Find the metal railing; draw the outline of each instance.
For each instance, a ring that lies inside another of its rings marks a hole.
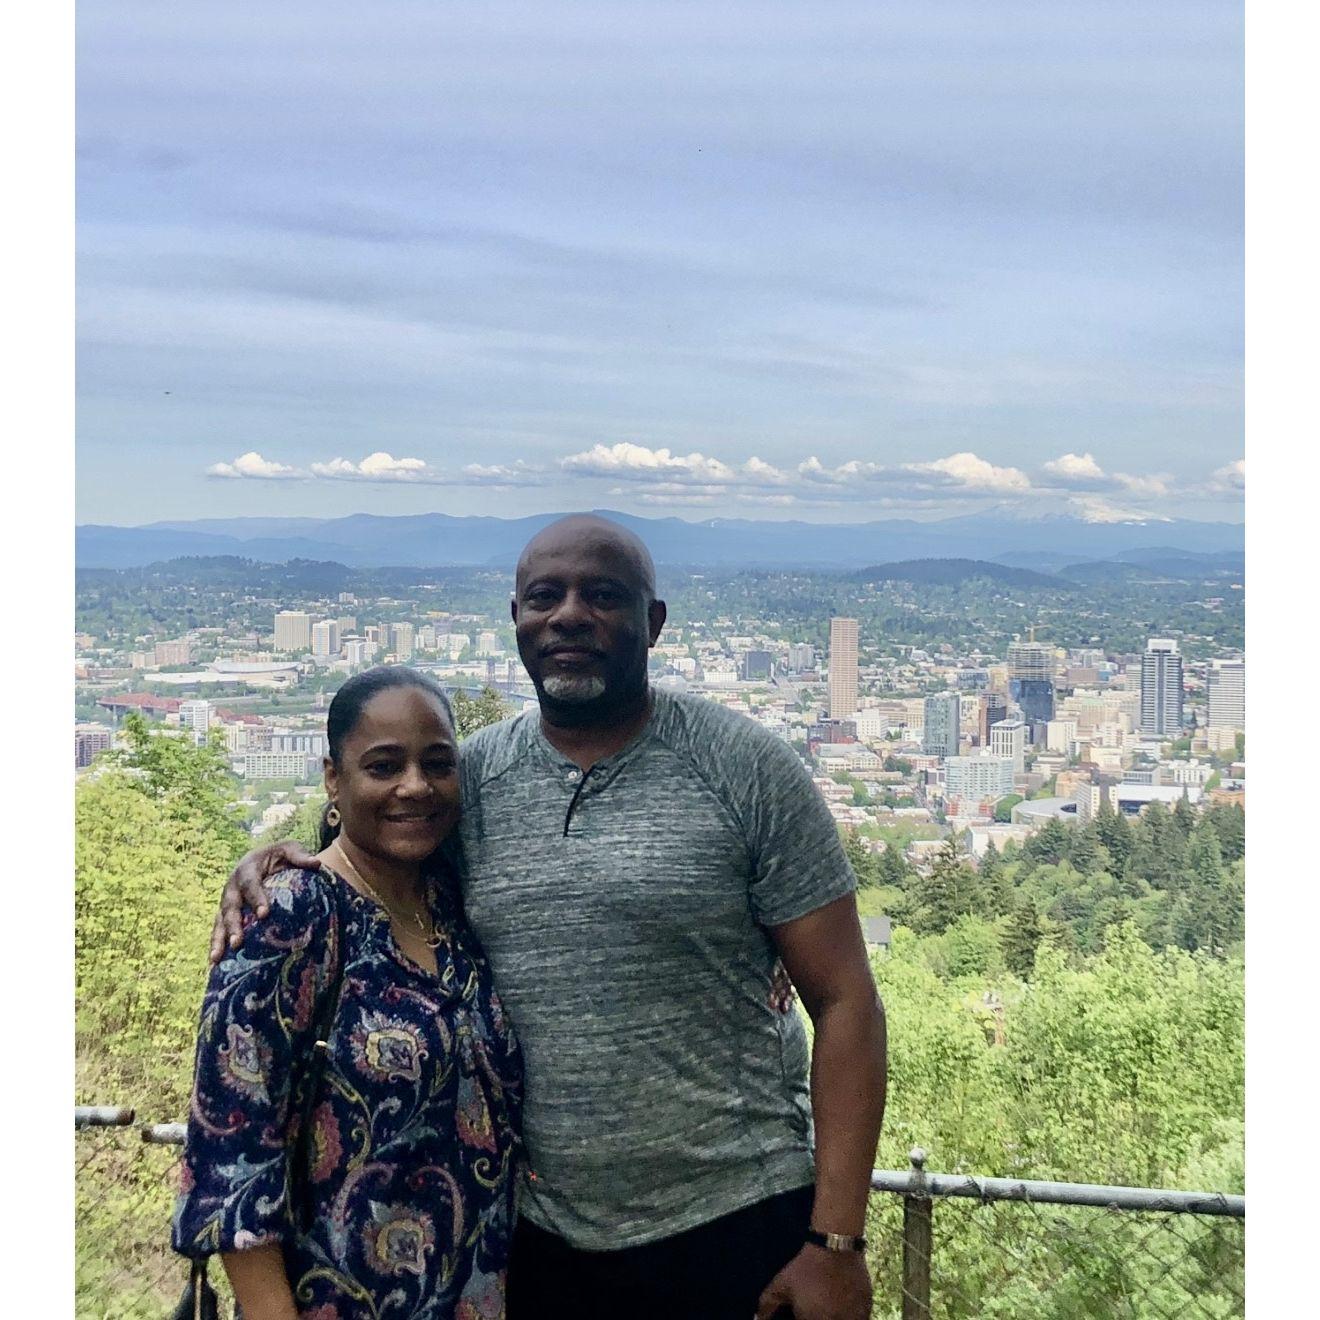
[[[914,1149],[909,1171],[874,1170],[867,1233],[875,1287],[874,1320],[1076,1320],[1080,1317],[1121,1317],[1125,1320],[1223,1320],[1244,1315],[1244,1198],[1239,1195],[927,1173],[925,1152]],[[169,1224],[185,1127],[177,1123],[136,1125],[130,1108],[75,1108],[78,1229],[76,1315],[82,1320],[157,1320],[170,1313],[183,1285],[187,1267],[168,1248]],[[225,1296],[222,1269],[212,1279]]]

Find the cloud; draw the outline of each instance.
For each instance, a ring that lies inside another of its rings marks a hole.
[[[1069,452],[1056,459],[1046,462],[1043,466],[1044,472],[1065,482],[1093,480],[1099,481],[1105,479],[1105,474],[1090,452],[1080,455]]]
[[[1217,469],[1211,475],[1209,486],[1211,491],[1218,493],[1236,492],[1245,491],[1245,459],[1238,459]]]
[[[468,464],[462,468],[460,477],[453,484],[507,488],[539,485],[544,483],[547,475],[544,469],[519,460],[511,465],[494,465]]]
[[[323,478],[377,482],[435,482],[440,474],[434,472],[424,460],[413,458],[395,458],[386,451],[378,451],[368,455],[356,464],[339,456],[326,463],[311,463],[312,474]]]
[[[1000,494],[1027,493],[1032,489],[1030,478],[1019,469],[1011,467],[998,467],[970,452],[960,452],[927,464],[904,465],[906,471],[938,473],[946,476],[954,485],[971,490],[978,490]]]
[[[652,449],[623,441],[610,446],[597,443],[590,450],[570,455],[560,460],[559,466],[563,471],[583,476],[617,479],[651,481],[658,478],[671,482],[723,486],[779,484],[787,480],[786,474],[754,455],[738,468],[695,451],[685,456],[674,454],[667,448]]]
[[[1078,454],[1070,452],[1042,464],[1042,484],[1055,488],[1086,491],[1101,491],[1120,492],[1130,497],[1141,499],[1166,497],[1169,493],[1168,482],[1172,479],[1167,473],[1138,475],[1120,472],[1107,473],[1089,452]]]
[[[218,462],[205,469],[208,476],[232,479],[244,479],[283,480],[299,478],[306,475],[290,466],[267,460],[255,451],[249,451],[234,459],[232,463]]]

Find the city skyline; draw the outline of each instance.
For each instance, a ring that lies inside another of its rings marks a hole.
[[[527,3],[455,11],[393,0],[364,15],[342,5],[227,10],[189,19],[141,2],[80,15],[78,521],[132,524],[178,515],[488,512],[515,516],[546,507],[838,521],[959,515],[996,503],[1099,520],[1129,517],[1242,518],[1242,33],[1239,7],[1166,0],[1135,12],[1069,5],[890,10],[854,5],[651,9],[644,24],[618,4],[553,15]]]

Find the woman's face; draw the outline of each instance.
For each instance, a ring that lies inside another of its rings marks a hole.
[[[456,736],[437,697],[419,687],[394,687],[378,692],[364,707],[355,727],[344,740],[338,768],[327,757],[325,771],[326,790],[341,812],[341,832],[364,853],[395,863],[420,862],[428,856],[457,823],[459,812]]]

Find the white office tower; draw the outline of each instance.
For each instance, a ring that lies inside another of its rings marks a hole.
[[[1213,660],[1207,675],[1208,714],[1207,723],[1210,729],[1224,729],[1239,732],[1245,731],[1245,660],[1241,659]]]
[[[211,717],[211,705],[208,700],[186,700],[180,704],[179,711],[180,725],[192,731],[194,744],[199,746],[207,740]]]
[[[389,625],[390,641],[390,648],[398,661],[406,661],[412,657],[414,649],[414,625],[409,622],[401,622]]]
[[[308,650],[311,645],[311,614],[299,611],[279,611],[274,618],[274,649],[279,652],[292,652]]]
[[[983,754],[976,756],[952,756],[946,760],[945,783],[946,798],[958,800],[963,807],[985,801],[994,801],[1013,793],[1013,768],[1009,758]]]
[[[858,689],[858,622],[855,618],[837,617],[830,620],[828,700],[830,718],[835,720],[850,718],[856,713]]]
[[[1153,638],[1148,641],[1141,663],[1141,733],[1150,736],[1179,735],[1182,727],[1183,711],[1183,680],[1182,659],[1176,640]]]
[[[990,753],[995,757],[1011,759],[1014,773],[1021,774],[1025,769],[1026,723],[1021,720],[1009,719],[990,725]]]
[[[337,620],[326,619],[315,624],[311,630],[311,649],[314,656],[330,658],[338,655],[341,646],[339,624]]]

